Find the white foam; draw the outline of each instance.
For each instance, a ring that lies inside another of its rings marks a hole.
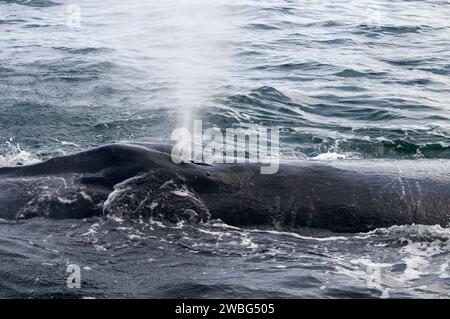
[[[241,230],[241,228],[233,226],[223,223],[212,223],[211,226],[213,227],[226,229],[237,230]]]
[[[319,241],[323,242],[328,241],[340,241],[338,240],[345,241],[349,239],[346,237],[340,236],[322,237],[324,238],[319,237],[315,237],[303,236],[299,234],[290,232],[284,232],[269,230],[251,230],[251,232],[256,232],[267,233],[277,235],[288,236],[297,238],[301,239]]]
[[[433,256],[439,255],[445,252],[448,252],[448,242],[444,246],[441,240],[436,239],[432,242],[413,242],[409,239],[407,245],[403,247],[400,251],[401,254],[407,254],[402,259],[406,265],[406,268],[401,276],[401,279],[406,280],[412,280],[417,279],[424,275],[428,274],[428,269],[430,265],[430,261]]]
[[[143,237],[139,235],[134,234],[130,234],[129,236],[128,234],[128,238],[131,240],[133,240],[138,241],[143,239]]]
[[[0,167],[8,166],[25,165],[32,164],[40,161],[38,158],[29,152],[22,149],[19,144],[14,144],[7,142],[2,154],[0,154]]]
[[[225,235],[226,236],[230,236],[230,234],[225,232],[218,232],[212,231],[205,229],[197,228],[197,229],[199,232],[214,236],[216,236],[220,239],[221,238]]]
[[[315,157],[311,157],[310,160],[328,161],[339,160],[349,160],[358,159],[362,158],[358,154],[349,152],[340,153],[336,152],[326,152],[328,153],[323,153],[316,156]]]
[[[356,259],[350,260],[351,263],[356,264],[360,264],[367,267],[381,268],[386,267],[391,267],[394,265],[391,263],[381,263],[375,262],[367,258],[360,258]]]
[[[108,216],[107,214],[107,217],[108,219],[118,223],[121,224],[124,222],[124,219],[119,217],[119,216],[109,214]]]
[[[107,250],[104,246],[96,244],[93,245],[93,246],[96,250],[96,251],[100,252],[101,251],[107,251]]]
[[[152,218],[149,220],[149,224],[158,226],[158,227],[162,228],[166,228],[166,227],[162,222],[155,220]]]
[[[71,146],[79,148],[81,148],[81,146],[75,143],[66,141],[61,141],[61,144],[67,146]]]
[[[98,223],[93,223],[95,224],[91,225],[88,231],[80,235],[83,236],[92,236],[96,234],[97,234],[98,230],[100,226]]]
[[[175,229],[182,229],[185,225],[185,221],[181,221],[177,223],[176,226],[170,228]]]
[[[244,234],[241,240],[241,245],[246,247],[250,249],[256,249],[260,246],[259,245],[253,242],[251,237],[250,237],[246,234]]]

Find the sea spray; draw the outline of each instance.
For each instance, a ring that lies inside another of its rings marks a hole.
[[[202,118],[202,109],[208,106],[217,91],[205,90],[205,87],[214,87],[218,89],[226,86],[231,75],[229,74],[232,62],[233,38],[236,33],[232,31],[236,26],[236,18],[232,16],[230,9],[224,1],[184,0],[169,0],[161,4],[163,13],[160,17],[163,26],[162,31],[157,38],[161,52],[161,56],[166,62],[166,75],[173,91],[173,97],[178,109],[178,127],[184,127],[192,133],[194,120]],[[197,144],[202,141],[192,141]]]

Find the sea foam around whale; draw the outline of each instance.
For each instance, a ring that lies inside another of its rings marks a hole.
[[[243,229],[229,226],[218,221],[201,225],[161,223],[150,220],[122,221],[99,218],[77,221],[62,221],[42,219],[11,223],[0,222],[0,242],[1,272],[10,274],[2,277],[0,296],[5,297],[162,297],[227,297],[232,298],[253,297],[449,297],[450,274],[448,267],[450,252],[450,230],[437,226],[397,226],[365,233],[348,235],[308,229],[299,229],[294,232],[279,232],[272,230]],[[82,289],[76,291],[65,288],[65,271],[68,264],[78,264],[82,268],[83,282]],[[379,271],[375,285],[369,280],[374,274],[373,269]],[[138,284],[129,278],[140,278]]]

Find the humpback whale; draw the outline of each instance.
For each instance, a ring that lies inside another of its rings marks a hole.
[[[337,232],[362,232],[393,225],[422,224],[448,226],[450,211],[450,165],[448,160],[356,160],[325,162],[307,160],[281,162],[278,173],[271,175],[261,175],[258,164],[219,164],[189,163],[175,164],[170,157],[171,145],[137,144],[108,145],[71,155],[53,158],[47,161],[31,165],[0,168],[0,219],[26,219],[36,217],[61,218],[84,218],[103,215],[113,215],[123,218],[148,217],[170,221],[206,222],[214,218],[235,226],[289,228],[301,227],[322,228]]]

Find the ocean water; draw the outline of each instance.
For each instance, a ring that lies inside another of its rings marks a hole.
[[[203,120],[204,125],[222,128],[256,125],[281,128],[281,151],[284,158],[335,160],[384,158],[401,159],[450,158],[450,2],[442,0],[282,1],[228,1],[184,0],[126,1],[0,0],[0,166],[23,165],[109,143],[125,141],[169,142],[172,129],[196,119]],[[437,226],[397,226],[361,234],[334,234],[324,230],[302,229],[289,233],[273,229],[237,229],[220,223],[197,226],[161,224],[150,221],[125,222],[103,218],[55,221],[38,219],[21,222],[0,221],[0,297],[163,297],[317,297],[322,298],[449,297],[450,229]],[[66,285],[66,266],[77,263],[82,269],[82,289],[69,289]]]

